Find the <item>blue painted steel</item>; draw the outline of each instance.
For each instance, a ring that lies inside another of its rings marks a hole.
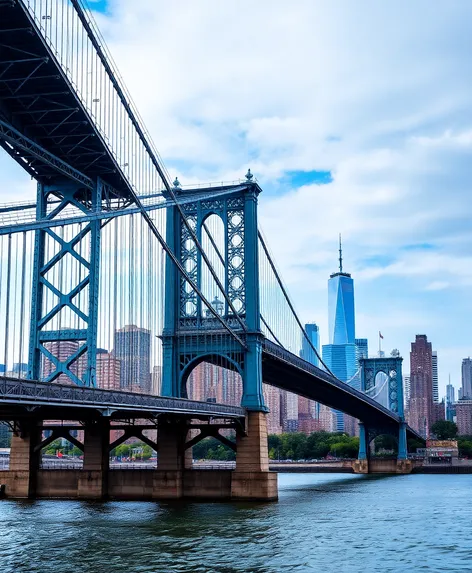
[[[186,395],[186,384],[189,374],[196,365],[204,361],[223,366],[241,373],[243,386],[242,406],[252,410],[267,411],[264,401],[262,387],[262,336],[260,328],[258,249],[257,198],[261,190],[257,184],[249,183],[236,188],[230,197],[220,197],[217,188],[212,196],[200,200],[196,195],[197,190],[181,192],[178,199],[195,196],[195,200],[181,204],[182,213],[201,244],[202,228],[208,216],[215,214],[222,219],[224,230],[224,254],[218,253],[225,264],[223,285],[229,301],[225,300],[222,306],[223,319],[230,328],[240,332],[248,348],[236,345],[229,333],[225,332],[213,317],[208,316],[200,298],[171,263],[166,268],[165,303],[165,326],[163,334],[163,376],[162,395],[178,397]],[[202,289],[203,257],[177,207],[168,208],[166,242],[178,258],[190,277]]]
[[[408,454],[407,445],[407,426],[405,422],[404,411],[403,383],[402,372],[402,363],[403,359],[399,356],[392,356],[381,358],[361,358],[359,361],[361,368],[361,388],[365,393],[374,388],[377,374],[381,372],[388,377],[386,383],[387,385],[388,409],[395,413],[399,416],[400,420],[398,427],[398,460],[407,459]]]
[[[64,375],[77,385],[88,386],[96,386],[95,375],[97,341],[98,297],[100,259],[100,219],[94,219],[76,232],[70,241],[66,241],[47,227],[36,230],[33,275],[28,378],[35,380],[42,378],[41,363],[45,357],[52,363],[54,370],[46,376],[46,381],[54,382],[60,375]],[[91,201],[80,201],[84,191],[84,187],[74,181],[60,180],[48,185],[38,183],[37,204],[37,220],[50,221],[59,216],[68,205],[74,206],[84,213],[99,212],[102,207],[102,183],[99,178],[88,195]],[[67,254],[85,269],[85,274],[69,292],[64,292],[45,277],[56,268]],[[69,308],[71,312],[85,323],[86,329],[50,329],[51,322],[64,308]],[[69,356],[56,356],[50,349],[50,344],[61,341],[71,341],[79,343],[77,348],[71,350]],[[82,292],[87,286],[89,290],[86,312],[74,303],[74,298]],[[48,290],[57,296],[57,303],[47,313],[44,308],[45,295]],[[88,355],[84,373],[75,373],[71,366],[84,354]],[[46,261],[45,249],[46,239],[55,243],[60,248],[50,259]],[[90,236],[89,260],[82,255],[77,248],[88,235]],[[58,198],[57,205],[48,213],[48,200],[50,196]]]
[[[399,426],[398,443],[398,459],[401,460],[407,459],[408,455],[407,440],[407,435],[406,431],[407,429],[407,425],[405,422],[401,422]]]
[[[363,422],[359,422],[359,450],[358,459],[363,460],[367,459],[368,445],[368,431]]]
[[[388,378],[387,385],[388,401],[387,408],[399,415],[401,419],[404,419],[403,383],[402,374],[402,363],[403,359],[399,356],[392,357],[376,358],[360,358],[359,362],[361,369],[361,390],[367,393],[374,388],[377,374],[381,372],[385,374]]]

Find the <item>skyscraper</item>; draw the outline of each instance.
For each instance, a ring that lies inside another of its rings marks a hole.
[[[96,356],[96,384],[98,388],[110,390],[119,390],[121,382],[121,362],[114,356],[106,350],[98,348]],[[86,363],[85,361],[84,367],[86,367]]]
[[[411,344],[410,363],[410,396],[409,419],[410,425],[424,437],[428,439],[433,419],[433,380],[432,357],[432,345],[427,339],[427,335],[416,335],[416,340]]]
[[[127,325],[115,332],[113,354],[121,362],[120,381],[120,385],[122,389],[133,390],[144,392],[150,392],[151,388],[150,358],[151,342],[151,332],[135,325]]]
[[[455,389],[450,380],[450,374],[449,376],[449,382],[446,387],[446,420],[453,422],[456,416],[455,399]]]
[[[302,341],[301,358],[315,365],[315,366],[319,366],[319,360],[312,348],[307,339],[303,335]],[[314,323],[306,323],[305,326],[305,331],[308,338],[313,346],[319,354],[319,344],[320,340],[319,335],[319,327]]]
[[[328,283],[328,309],[329,331],[329,344],[334,345],[355,344],[355,320],[354,297],[354,284],[350,274],[343,272],[342,248],[340,236],[339,249],[339,271],[330,275]]]
[[[409,407],[410,395],[411,387],[410,380],[410,376],[408,375],[404,375],[403,377],[404,393],[404,408],[405,412],[408,412]]]
[[[461,398],[466,399],[472,399],[472,361],[470,357],[463,359],[462,364],[462,389]]]
[[[356,338],[355,341],[358,351],[358,358],[368,358],[368,339],[362,338]]]
[[[439,402],[439,398],[438,375],[438,360],[437,351],[432,351],[432,382],[433,400],[434,404]]]
[[[328,308],[329,330],[329,344],[323,346],[323,360],[334,375],[343,381],[357,387],[360,382],[360,378],[354,376],[356,372],[358,351],[355,341],[354,289],[353,279],[350,274],[344,272],[343,267],[341,237],[340,236],[339,251],[339,272],[333,273],[328,281]],[[337,430],[344,431],[344,413],[335,410],[337,418]]]

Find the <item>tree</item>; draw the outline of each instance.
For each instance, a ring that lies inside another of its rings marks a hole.
[[[398,448],[397,445],[397,439],[393,435],[387,434],[383,434],[378,436],[374,440],[375,448],[375,452],[377,453],[382,451],[387,452],[397,453]]]
[[[458,442],[459,456],[461,457],[470,458],[468,459],[472,458],[472,436],[461,436],[458,438]]]
[[[443,440],[453,439],[457,437],[458,431],[457,425],[453,422],[449,421],[441,420],[434,423],[431,428],[431,432],[436,435],[438,439]]]

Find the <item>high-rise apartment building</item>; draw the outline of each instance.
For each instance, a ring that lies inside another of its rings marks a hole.
[[[438,374],[438,359],[437,352],[433,350],[432,355],[432,382],[433,400],[434,404],[439,402],[439,397]]]
[[[115,356],[104,349],[97,349],[96,360],[96,384],[98,388],[109,390],[120,390],[121,372],[121,362]]]
[[[472,435],[472,399],[461,399],[456,404],[456,422],[458,429],[458,435]]]
[[[281,390],[275,387],[265,384],[263,386],[264,399],[266,404],[269,409],[269,412],[267,416],[267,430],[268,434],[278,434],[282,433],[281,408]]]
[[[416,335],[416,340],[411,344],[410,361],[410,391],[409,414],[409,424],[424,437],[428,439],[433,419],[433,382],[432,359],[432,345],[427,339],[427,335]]]
[[[121,363],[120,385],[123,390],[132,389],[146,393],[150,392],[151,388],[150,356],[151,346],[151,332],[146,329],[140,328],[134,325],[127,325],[115,332],[113,354]]]
[[[298,432],[298,395],[294,394],[290,392],[285,391],[281,393],[282,401],[281,399],[282,415],[282,424],[284,432]]]
[[[328,281],[328,311],[329,333],[329,344],[322,347],[323,360],[330,370],[341,380],[355,386],[360,385],[360,378],[355,376],[358,360],[358,351],[355,341],[355,317],[354,294],[354,284],[350,274],[343,271],[342,249],[340,237],[339,250],[339,271],[331,275]],[[344,431],[344,413],[335,410],[337,418],[337,431]]]
[[[462,386],[461,399],[472,399],[472,361],[470,357],[463,359],[462,364]]]
[[[203,362],[195,367],[190,374],[187,381],[187,394],[190,399],[202,401],[210,401],[240,406],[242,397],[242,382],[241,377],[238,372],[232,371],[213,364]]]

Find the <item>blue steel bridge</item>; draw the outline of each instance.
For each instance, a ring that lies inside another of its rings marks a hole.
[[[406,459],[406,435],[413,432],[404,423],[401,360],[381,366],[388,377],[388,402],[386,406],[332,376],[318,355],[319,367],[299,358],[303,337],[312,348],[258,226],[258,196],[262,190],[250,172],[239,182],[186,188],[169,176],[122,80],[88,9],[81,0],[46,1],[0,0],[0,145],[37,183],[36,200],[0,206],[0,364],[28,363],[27,382],[17,382],[17,394],[0,398],[2,419],[10,419],[21,403],[21,387],[35,382],[71,384],[96,392],[97,352],[115,347],[117,333],[131,326],[148,340],[149,354],[141,357],[142,346],[133,349],[149,373],[154,365],[162,378],[161,396],[180,400],[187,397],[187,377],[202,361],[239,373],[242,382],[241,412],[266,412],[262,382],[306,397],[350,414],[361,422],[361,459],[366,456],[368,440],[380,431],[394,432],[399,438],[399,459]],[[140,366],[127,356],[128,381],[141,377]],[[55,416],[65,418],[72,405],[67,400],[53,409]],[[27,405],[40,418],[47,404]],[[106,391],[100,390],[101,409],[106,401]],[[110,407],[117,401],[110,391]]]

